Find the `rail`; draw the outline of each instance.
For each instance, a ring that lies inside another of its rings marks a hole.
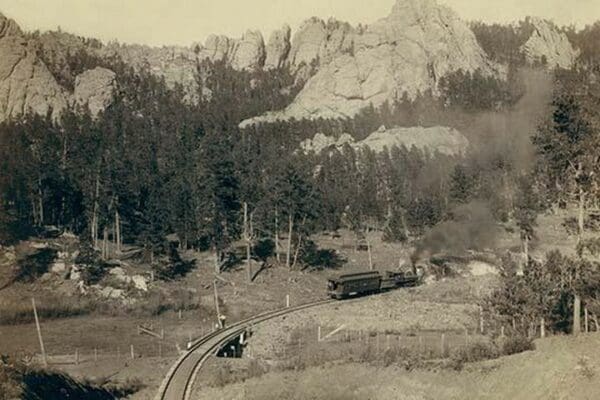
[[[277,317],[302,310],[334,302],[336,300],[322,300],[316,302],[304,304],[294,307],[280,309],[272,311],[268,311],[235,323],[226,328],[211,333],[192,342],[189,347],[188,351],[177,360],[168,372],[165,378],[161,384],[155,400],[189,400],[193,390],[197,374],[206,360],[213,354],[214,354],[225,344],[238,336],[248,328],[255,325]]]

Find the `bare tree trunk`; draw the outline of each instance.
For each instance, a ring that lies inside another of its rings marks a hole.
[[[578,244],[583,241],[584,227],[585,198],[585,191],[580,186],[579,191],[578,223]],[[574,296],[573,315],[573,325],[572,332],[575,336],[581,332],[581,298],[576,292]],[[579,266],[576,266],[575,278],[578,279],[579,275]]]
[[[109,256],[108,241],[108,228],[105,226],[103,229],[103,234],[102,253],[102,258],[106,260]]]
[[[286,264],[286,268],[290,268],[291,249],[291,245],[293,230],[293,226],[294,222],[293,218],[291,214],[289,214],[288,219],[288,238],[287,243]]]
[[[31,200],[31,204],[32,214],[35,226],[38,226],[38,215],[36,203],[34,198],[32,196]]]
[[[584,331],[585,333],[589,333],[589,318],[588,309],[585,305],[584,308]]]
[[[302,234],[299,234],[297,246],[294,253],[294,257],[293,262],[291,268],[294,268],[296,264],[300,249],[302,244],[303,238]],[[301,227],[304,227],[306,222],[307,217],[306,218],[306,214],[302,220]]]
[[[214,264],[215,270],[215,274],[219,275],[221,271],[220,270],[219,250],[218,250],[215,245],[215,250],[214,248],[215,254],[215,266]]]
[[[369,265],[369,270],[373,270],[373,263],[372,258],[371,243],[369,237],[368,239],[369,229],[366,229],[365,234],[365,240],[367,244],[368,257]]]
[[[117,208],[115,208],[115,234],[116,252],[119,253],[121,252],[121,226],[120,228],[121,223],[120,219],[120,215]]]
[[[295,267],[301,246],[303,237],[300,233],[298,240],[298,243],[294,253],[294,256],[293,261],[291,267],[293,269]]]
[[[39,224],[40,226],[44,225],[44,215],[43,196],[41,178],[38,178],[38,194],[39,220]]]
[[[214,294],[215,308],[217,316],[217,320],[220,327],[223,328],[223,322],[221,318],[219,303],[219,300],[217,286],[217,282],[215,279],[213,282]]]
[[[280,255],[279,233],[279,221],[278,210],[276,207],[275,212],[275,250],[277,262],[279,263],[281,262]]]
[[[595,328],[595,332],[600,332],[600,327],[597,316],[596,314],[592,314],[592,318],[594,322]]]
[[[545,338],[546,337],[545,324],[545,318],[542,317],[540,320],[540,334],[541,338]]]
[[[405,210],[403,209],[402,208],[401,217],[401,221],[404,233],[407,240],[408,240],[409,235],[409,231],[408,226],[406,220],[405,214]]]
[[[247,272],[247,276],[248,282],[252,282],[251,259],[251,236],[249,231],[248,212],[248,206],[245,201],[243,204],[244,215],[243,213],[243,235],[246,242],[246,252]]]
[[[99,174],[97,174],[96,177],[94,196],[94,202],[92,214],[91,232],[92,238],[92,244],[94,248],[98,248],[98,222],[99,200]]]

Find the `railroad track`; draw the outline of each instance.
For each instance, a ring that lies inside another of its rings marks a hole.
[[[248,328],[259,323],[284,315],[306,309],[334,302],[337,300],[323,300],[318,302],[309,303],[294,307],[265,312],[244,320],[235,323],[224,329],[219,330],[209,334],[193,342],[186,353],[180,357],[168,372],[159,389],[156,400],[190,400],[197,374],[204,363],[210,356],[217,353],[221,347],[238,336]]]

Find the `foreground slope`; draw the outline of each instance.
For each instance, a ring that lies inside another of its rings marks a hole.
[[[299,373],[295,372],[272,373],[240,383],[219,388],[206,388],[200,392],[196,399],[279,399],[369,399],[373,400],[396,399],[404,400],[449,399],[521,400],[550,399],[595,399],[600,391],[600,361],[600,334],[596,333],[575,338],[569,337],[558,337],[537,341],[537,350],[503,358],[469,365],[462,371],[446,370],[434,371],[414,370],[410,372],[396,366],[384,368],[358,364],[331,365],[309,368]]]

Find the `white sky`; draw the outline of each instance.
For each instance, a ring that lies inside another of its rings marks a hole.
[[[353,23],[370,23],[388,14],[395,0],[0,0],[0,12],[14,19],[26,30],[41,30],[56,29],[59,25],[62,30],[88,37],[95,37],[105,41],[116,39],[122,42],[157,45],[168,44],[189,44],[199,41],[203,42],[208,34],[215,33],[238,37],[247,29],[261,29],[266,40],[271,31],[287,22],[294,29],[305,19],[312,16],[327,18],[334,15],[337,19]],[[531,14],[551,19],[561,25],[575,24],[580,27],[600,19],[600,0],[437,0],[452,7],[465,19],[498,22],[510,22]]]

